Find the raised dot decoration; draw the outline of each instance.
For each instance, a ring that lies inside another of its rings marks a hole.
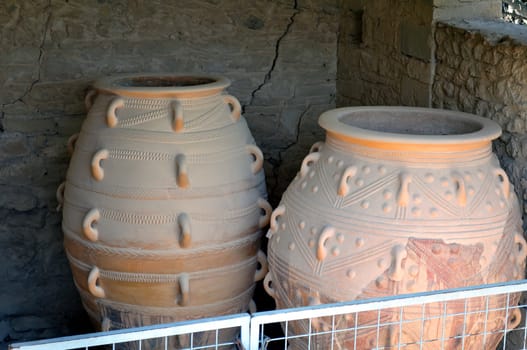
[[[424,178],[426,183],[433,183],[435,179],[434,175],[430,173],[427,173]]]
[[[340,254],[340,250],[337,246],[333,246],[335,247],[332,247],[331,252],[333,256],[338,256]]]
[[[408,273],[411,277],[416,278],[418,276],[419,272],[419,267],[417,265],[413,265],[409,268]]]
[[[364,246],[365,242],[363,238],[359,237],[360,238],[356,238],[355,243],[356,247],[360,248],[360,247]]]

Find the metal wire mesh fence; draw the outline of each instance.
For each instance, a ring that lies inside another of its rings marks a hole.
[[[374,299],[368,299],[342,303],[272,311],[228,316],[162,325],[10,345],[12,350],[75,349],[100,349],[96,346],[109,345],[108,349],[270,349],[304,349],[352,349],[356,350],[371,349],[416,349],[468,349],[472,350],[489,349],[527,350],[527,330],[522,320],[526,304],[520,296],[527,288],[527,280],[487,285]],[[221,335],[230,334],[230,338],[226,339]],[[203,333],[207,342],[203,343]]]
[[[9,350],[46,350],[95,349],[129,350],[178,349],[190,349],[194,350],[203,349],[234,349],[243,348],[241,344],[248,343],[250,314],[239,314],[161,325],[157,325],[131,329],[127,329],[54,339],[14,344],[10,345]]]

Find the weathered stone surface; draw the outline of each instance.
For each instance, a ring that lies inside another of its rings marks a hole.
[[[400,2],[397,6],[381,0],[358,2],[349,0],[344,2],[340,20],[341,34],[339,42],[338,91],[337,104],[341,106],[349,104],[396,105],[417,103],[426,106],[428,99],[423,96],[423,92],[408,84],[411,81],[419,81],[419,88],[431,84],[430,80],[432,75],[430,62],[432,37],[431,32],[433,5],[431,0],[415,0]],[[359,21],[361,25],[361,31],[355,29]],[[429,88],[425,87],[425,94]]]
[[[436,54],[437,64],[432,97],[434,106],[456,109],[490,118],[499,123],[505,132],[500,141],[496,141],[496,151],[518,194],[523,199],[522,204],[525,210],[527,197],[527,182],[523,179],[527,172],[527,159],[525,135],[527,131],[527,77],[524,69],[527,65],[527,28],[500,21],[464,20],[439,24],[436,29]]]

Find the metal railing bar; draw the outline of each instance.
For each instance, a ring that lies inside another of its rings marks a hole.
[[[160,338],[190,333],[214,330],[219,328],[248,327],[250,320],[250,314],[235,314],[233,315],[221,316],[205,319],[185,321],[160,325],[155,325],[129,329],[124,329],[58,338],[28,342],[16,343],[9,346],[9,350],[15,350],[19,349],[28,350],[55,350],[60,349],[64,350],[73,349],[89,346],[94,346],[156,338]]]
[[[356,300],[331,304],[325,304],[303,307],[260,312],[253,315],[251,319],[251,324],[271,323],[282,322],[293,320],[313,318],[367,311],[390,308],[396,308],[427,303],[450,301],[464,299],[519,292],[527,291],[527,280],[521,280],[517,281],[452,289],[436,291],[416,293],[369,299]]]

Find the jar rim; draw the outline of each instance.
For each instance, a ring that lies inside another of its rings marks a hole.
[[[489,143],[501,135],[501,127],[495,122],[489,119],[463,112],[441,109],[417,107],[383,106],[371,106],[366,107],[345,107],[333,109],[322,113],[319,119],[319,125],[329,133],[340,138],[347,138],[372,143],[417,145],[448,145],[482,143]]]
[[[222,76],[193,74],[155,73],[143,73],[141,74],[128,74],[114,75],[96,80],[93,86],[97,90],[117,95],[137,97],[168,97],[203,96],[212,95],[220,92],[230,85],[230,80]]]

